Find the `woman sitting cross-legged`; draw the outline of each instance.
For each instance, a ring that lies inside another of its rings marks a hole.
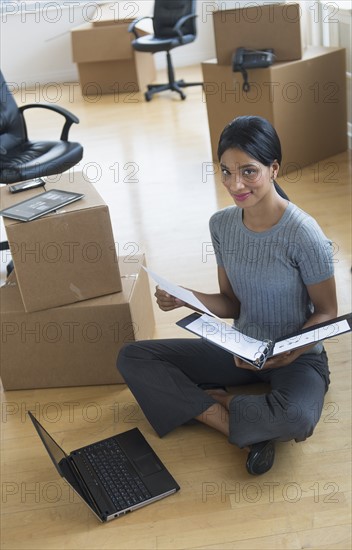
[[[281,144],[275,129],[263,117],[243,116],[235,119],[226,126],[220,137],[218,152],[223,184],[235,203],[213,214],[210,220],[210,230],[218,267],[219,293],[211,294],[193,291],[196,297],[218,317],[234,319],[234,326],[244,334],[260,340],[281,338],[287,334],[337,317],[337,305],[332,258],[332,244],[312,217],[290,202],[275,182],[281,163]],[[250,474],[262,474],[273,466],[276,441],[302,441],[311,436],[321,414],[324,397],[329,385],[329,373],[327,357],[321,342],[278,355],[269,359],[261,371],[202,338],[141,341],[125,345],[119,354],[117,367],[153,427],[160,436],[189,421],[195,419],[223,433],[231,444],[248,449],[246,467]],[[167,311],[187,305],[157,287],[155,295],[160,309]],[[270,384],[270,393],[259,395],[241,394],[240,385],[261,382]],[[237,385],[236,395],[229,395],[224,388]]]

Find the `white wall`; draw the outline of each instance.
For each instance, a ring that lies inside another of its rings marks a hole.
[[[71,29],[79,25],[93,20],[94,16],[101,17],[99,2],[81,2],[77,0],[54,0],[27,2],[26,1],[11,1],[1,3],[1,68],[8,82],[24,83],[32,85],[38,83],[74,81],[78,79],[77,69],[71,58]],[[207,14],[206,9],[214,10],[217,2],[199,0],[198,5],[198,37],[194,43],[173,52],[175,66],[190,65],[215,56],[215,51],[211,13]],[[153,14],[153,0],[140,0],[136,1],[120,0],[111,14],[113,18],[133,18]],[[164,55],[156,53],[155,60],[158,69],[164,66]]]
[[[1,48],[1,68],[8,82],[27,84],[74,81],[78,80],[77,69],[71,58],[71,29],[81,24],[102,16],[100,7],[102,0],[93,1],[71,0],[4,0],[0,0],[1,28],[0,42]],[[197,8],[198,12],[197,24],[198,36],[195,42],[182,48],[174,50],[173,59],[176,67],[196,64],[215,56],[215,49],[213,31],[212,12],[218,9],[234,8],[268,3],[268,1],[214,0],[198,0]],[[111,12],[113,19],[134,18],[152,14],[154,0],[118,0]],[[156,53],[155,58],[157,68],[165,67],[165,55]],[[280,0],[270,0],[269,3],[280,2]]]

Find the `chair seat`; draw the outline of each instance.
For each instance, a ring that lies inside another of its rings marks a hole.
[[[83,148],[79,143],[63,141],[35,141],[37,142],[26,141],[5,154],[0,155],[1,183],[12,183],[26,179],[31,179],[45,175],[48,176],[64,171],[65,165],[69,167],[79,162],[83,155]],[[37,162],[40,157],[40,164]]]
[[[195,37],[193,34],[183,35],[183,39],[182,44],[178,36],[169,38],[159,38],[152,35],[148,35],[140,37],[137,39],[132,41],[132,46],[136,51],[145,52],[156,53],[162,51],[167,51],[179,46],[188,44],[194,41]]]

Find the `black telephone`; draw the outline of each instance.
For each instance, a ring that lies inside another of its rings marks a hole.
[[[264,68],[270,66],[274,63],[275,58],[274,49],[251,50],[240,47],[234,53],[232,61],[232,67],[234,72],[241,72],[244,80],[243,87],[243,91],[247,92],[251,89],[248,80],[248,74],[246,69],[255,68]]]

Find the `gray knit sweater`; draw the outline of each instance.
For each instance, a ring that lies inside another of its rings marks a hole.
[[[310,301],[306,286],[321,282],[333,276],[332,243],[325,236],[316,221],[309,215],[290,202],[280,221],[268,231],[258,233],[248,230],[242,222],[242,208],[230,206],[215,213],[210,220],[210,230],[217,264],[225,269],[234,292],[241,303],[240,317],[235,321],[235,326],[243,333],[258,339],[274,339],[300,329],[313,312],[313,305]],[[323,347],[319,344],[313,349],[319,353]]]

